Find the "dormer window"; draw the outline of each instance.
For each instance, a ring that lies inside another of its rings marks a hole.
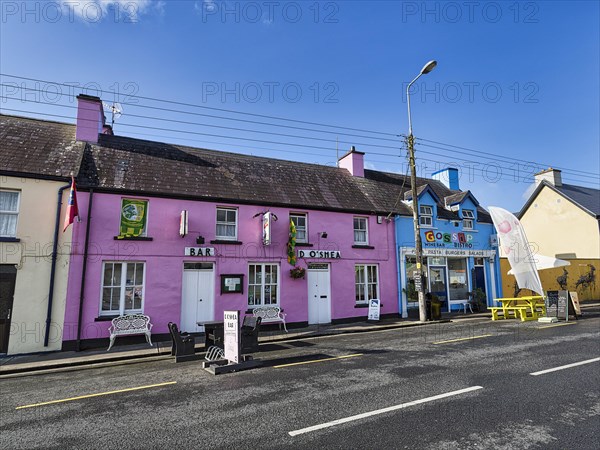
[[[421,205],[419,208],[419,222],[421,226],[430,227],[434,226],[433,225],[433,209],[431,206],[425,205]]]
[[[463,228],[466,229],[473,229],[475,216],[473,210],[464,209],[462,212],[463,220]]]

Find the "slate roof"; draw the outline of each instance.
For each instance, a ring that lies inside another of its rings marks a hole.
[[[600,189],[590,188],[567,184],[566,183],[556,189],[584,209],[585,209],[600,219]]]
[[[94,188],[102,191],[176,198],[186,198],[228,203],[240,203],[306,209],[327,210],[386,215],[390,213],[412,216],[412,210],[402,201],[405,193],[411,189],[410,176],[365,169],[365,177],[353,177],[346,169],[197,148],[119,136],[100,135],[98,144],[75,143],[75,125],[9,116],[0,116],[2,127],[0,135],[3,150],[0,154],[0,171],[27,172],[68,177],[72,171],[78,174],[78,189]],[[461,193],[449,189],[439,181],[425,178],[417,178],[417,186],[420,191],[429,186],[440,199]],[[450,220],[460,220],[456,213],[447,210],[440,203],[437,217]],[[478,221],[492,223],[489,214],[479,207]]]
[[[561,186],[557,187],[545,180],[543,180],[536,188],[527,201],[517,216],[522,217],[525,212],[537,196],[543,187],[547,187],[561,194],[573,202],[585,211],[600,220],[600,189],[579,186],[568,184],[562,184]]]
[[[83,153],[84,145],[75,141],[75,126],[63,123],[0,114],[0,172],[6,175],[16,175],[59,180],[63,179],[68,180],[72,174],[77,175]]]

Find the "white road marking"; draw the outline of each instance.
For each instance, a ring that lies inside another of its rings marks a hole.
[[[591,363],[600,361],[600,357],[596,358],[595,358],[579,362],[553,368],[535,372],[531,373],[530,374],[530,375],[535,376],[541,375],[552,372],[566,369],[574,367]]]
[[[366,418],[377,415],[429,402],[478,390],[484,388],[481,386],[475,386],[467,388],[442,394],[389,407],[360,414],[309,427],[297,430],[291,431],[287,434],[294,436],[318,430],[331,427],[345,423]]]

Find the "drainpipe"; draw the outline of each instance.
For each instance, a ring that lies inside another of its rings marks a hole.
[[[55,223],[53,247],[51,258],[51,269],[49,287],[47,312],[45,333],[44,336],[44,347],[48,347],[52,311],[55,277],[57,257],[59,233],[61,209],[62,207],[62,199],[63,191],[71,187],[71,183],[70,185],[63,186],[58,189],[57,196],[57,207]]]
[[[85,237],[82,270],[79,305],[78,318],[77,340],[76,343],[76,351],[81,351],[81,328],[83,309],[85,281],[87,266],[89,239],[93,198],[93,188],[90,188],[87,216],[86,231]]]

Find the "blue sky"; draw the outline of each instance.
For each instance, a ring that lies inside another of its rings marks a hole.
[[[406,161],[400,135],[408,132],[405,88],[429,59],[437,59],[437,68],[414,83],[411,102],[419,175],[429,176],[432,171],[451,164],[461,168],[461,189],[471,189],[483,205],[501,206],[514,211],[520,209],[535,172],[550,165],[563,168],[563,180],[567,183],[598,187],[600,167],[599,106],[600,15],[598,2],[374,2],[340,1],[335,2],[127,1],[18,2],[1,0],[0,73],[88,88],[86,93],[122,103],[124,114],[116,121],[115,132],[119,134],[237,152],[330,165],[352,144],[365,153],[367,168],[405,173]],[[3,76],[1,105],[4,112],[26,115],[9,109],[36,112],[38,116],[73,122],[75,100],[66,94],[82,92],[67,86]],[[186,105],[151,101],[147,97],[179,102]],[[281,121],[276,116],[308,123]]]

